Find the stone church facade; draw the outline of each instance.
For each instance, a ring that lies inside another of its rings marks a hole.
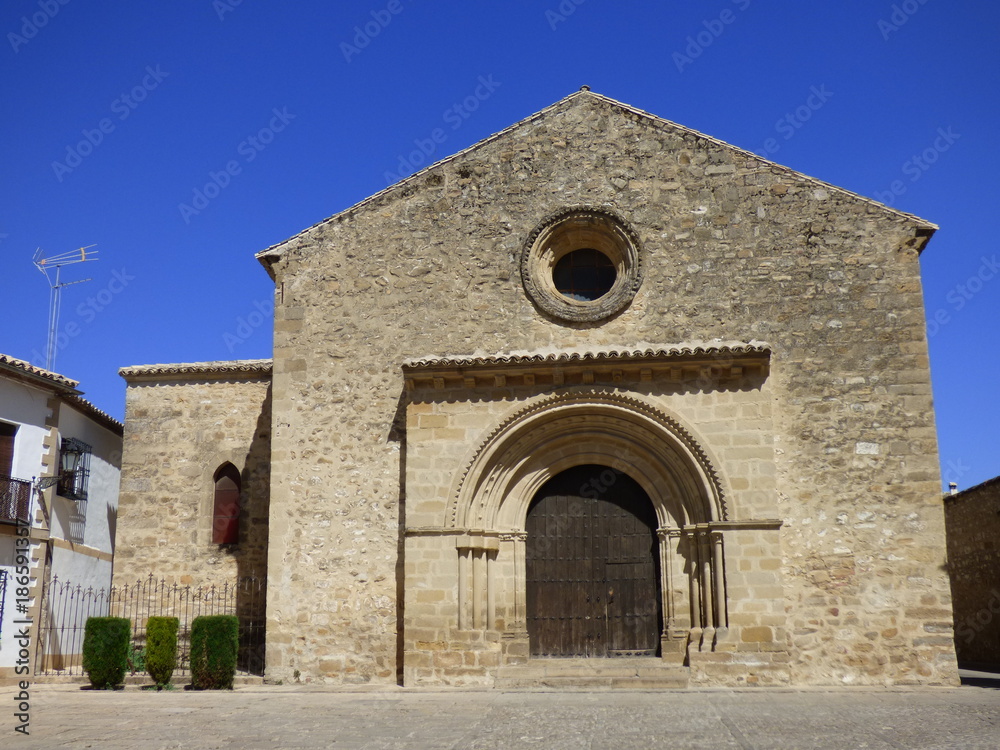
[[[267,676],[285,680],[493,686],[513,671],[563,658],[568,672],[619,657],[672,666],[694,685],[955,684],[957,677],[918,256],[936,226],[585,89],[257,255],[275,283],[274,360],[126,367],[127,405],[116,581],[157,573],[194,583],[253,573],[267,578]],[[238,493],[238,514],[217,511],[225,493]]]

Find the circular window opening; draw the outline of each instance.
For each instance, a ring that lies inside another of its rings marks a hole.
[[[617,278],[617,270],[609,258],[599,251],[591,248],[583,248],[566,253],[556,264],[553,270],[553,283],[557,290],[567,298],[580,301],[593,301],[601,298],[611,291]]]
[[[584,207],[571,207],[550,215],[528,237],[521,254],[521,277],[527,295],[543,313],[570,323],[587,323],[606,320],[624,310],[632,301],[642,281],[641,255],[638,238],[622,219],[605,209]]]

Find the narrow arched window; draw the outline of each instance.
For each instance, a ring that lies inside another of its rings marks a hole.
[[[234,544],[239,542],[239,526],[241,479],[238,470],[230,463],[226,463],[216,471],[214,479],[214,500],[212,540],[214,544]]]

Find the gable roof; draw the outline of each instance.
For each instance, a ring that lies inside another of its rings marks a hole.
[[[989,488],[1000,487],[1000,476],[997,476],[965,489],[954,494],[945,494],[944,498],[945,502],[955,502],[978,497],[982,493],[983,493]]]
[[[79,382],[59,374],[31,364],[26,361],[15,358],[8,355],[0,354],[0,372],[12,375],[19,379],[26,380],[45,387],[62,392],[70,392],[78,394],[77,388]]]
[[[123,434],[123,424],[82,397],[82,391],[78,390],[79,382],[54,372],[38,367],[28,362],[0,353],[0,375],[32,384],[50,391],[98,423],[120,436]]]
[[[341,211],[304,229],[296,234],[259,252],[254,255],[271,274],[270,263],[281,255],[286,246],[316,228],[336,221],[392,193],[397,192],[431,172],[517,130],[577,101],[596,101],[619,108],[657,127],[668,128],[724,148],[759,162],[773,172],[786,175],[857,201],[865,203],[886,213],[912,222],[929,238],[939,227],[935,224],[919,217],[888,206],[865,196],[836,186],[766,159],[752,152],[606,96],[590,91],[589,87],[585,86],[549,106],[461,150],[430,165]]]

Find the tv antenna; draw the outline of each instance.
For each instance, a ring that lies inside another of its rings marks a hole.
[[[95,245],[78,248],[80,249],[45,258],[43,248],[37,248],[32,260],[36,266],[45,276],[50,286],[49,324],[46,357],[46,370],[53,371],[58,347],[58,322],[60,311],[62,289],[67,286],[92,280],[90,278],[67,282],[61,281],[61,271],[62,267],[88,261],[97,260],[97,250],[90,253],[86,252]],[[54,280],[49,272],[54,269]]]

